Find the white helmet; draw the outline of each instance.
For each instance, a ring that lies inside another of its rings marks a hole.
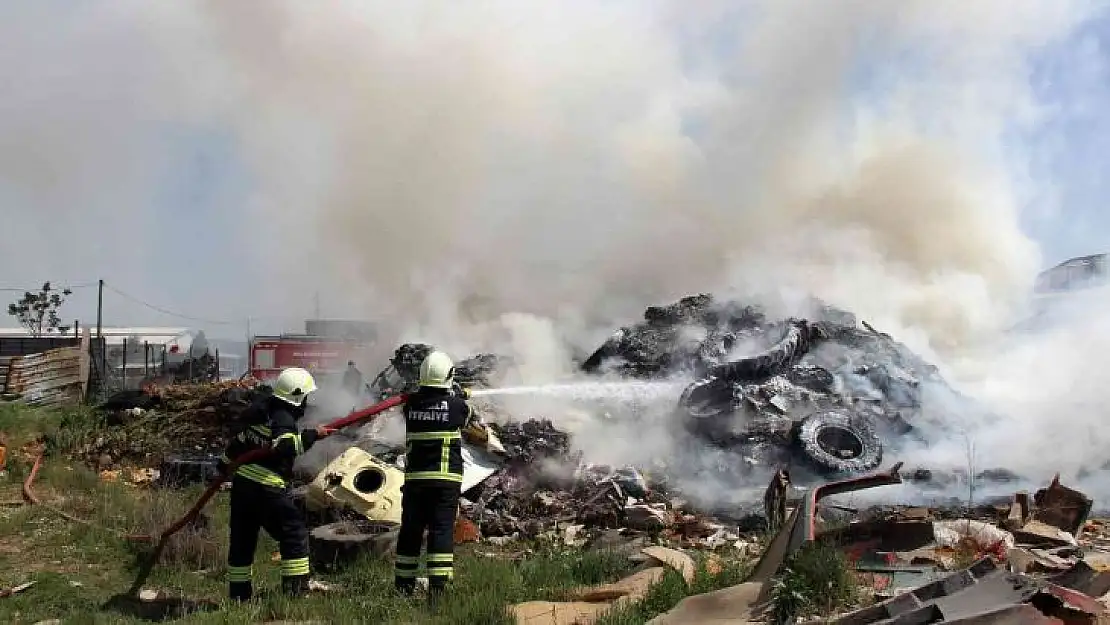
[[[426,387],[451,389],[455,371],[453,360],[446,353],[439,351],[433,351],[421,363],[419,374],[419,386]]]
[[[294,406],[302,406],[308,394],[317,389],[313,376],[306,369],[295,367],[283,369],[273,384],[273,396]]]

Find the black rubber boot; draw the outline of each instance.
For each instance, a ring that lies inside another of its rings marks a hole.
[[[302,597],[306,595],[308,590],[309,575],[300,575],[296,576],[282,577],[282,591],[287,595],[293,597]]]
[[[409,597],[414,595],[416,587],[416,582],[415,578],[404,578],[399,577],[395,578],[394,587],[397,592],[404,596]]]
[[[251,600],[253,595],[253,591],[252,582],[229,582],[229,597],[234,601],[243,602]]]

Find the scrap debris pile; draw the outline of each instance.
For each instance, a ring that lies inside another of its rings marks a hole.
[[[579,452],[574,451],[570,435],[554,426],[551,421],[537,419],[488,425],[499,445],[497,466],[486,477],[464,493],[461,505],[463,516],[475,524],[475,537],[512,539],[559,538],[570,544],[581,544],[607,530],[622,530],[667,537],[683,544],[714,548],[734,545],[741,538],[737,531],[694,510],[687,501],[670,493],[664,481],[633,467],[613,467],[586,463]],[[374,453],[380,461],[399,467],[401,454],[392,448]],[[367,507],[371,522],[383,520],[375,517],[376,508]]]
[[[248,383],[220,382],[188,385],[158,386],[150,385],[141,390],[120,392],[107,399],[100,407],[106,413],[106,425],[95,438],[77,452],[89,465],[102,469],[122,465],[145,467],[157,467],[169,456],[203,456],[222,453],[228,434],[263,394]]]
[[[386,368],[379,372],[369,385],[372,391],[379,396],[384,397],[399,393],[412,392],[416,388],[419,377],[419,367],[425,357],[433,351],[433,346],[422,343],[405,343],[396,349]],[[493,354],[483,353],[457,362],[455,368],[455,380],[460,384],[467,387],[487,387],[491,386],[497,374],[510,364],[510,359]]]
[[[1016,493],[1010,501],[977,508],[977,513],[954,519],[948,510],[886,506],[850,512],[825,498],[902,481],[898,465],[888,472],[821,485],[796,502],[794,512],[779,534],[785,549],[778,553],[768,552],[757,566],[752,578],[765,584],[789,566],[790,556],[808,543],[820,542],[841,550],[863,591],[859,596],[867,606],[842,615],[794,614],[796,618],[821,617],[817,622],[855,624],[960,622],[974,615],[976,622],[1081,623],[1104,622],[1110,602],[1110,551],[1106,551],[1101,522],[1087,520],[1094,502],[1082,493],[1062,485],[1058,476],[1031,497],[1025,492]]]
[[[934,367],[902,345],[845,312],[815,302],[813,319],[771,319],[758,307],[730,301],[718,301],[705,294],[685,298],[669,306],[648,308],[641,323],[618,330],[581,365],[587,373],[615,372],[625,376],[654,379],[683,374],[697,378],[679,398],[679,417],[690,432],[715,445],[739,452],[748,463],[771,467],[802,462],[822,474],[851,474],[872,470],[881,463],[884,444],[890,445],[903,436],[913,436],[931,400],[946,401],[945,405],[978,409],[945,383]]]

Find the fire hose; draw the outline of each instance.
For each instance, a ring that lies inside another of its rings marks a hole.
[[[273,453],[272,448],[264,448],[250,451],[236,458],[228,465],[225,473],[214,479],[189,511],[162,532],[151,554],[140,570],[127,595],[133,597],[137,595],[146,581],[172,536],[194,521],[208,502],[241,465],[259,460]],[[408,395],[397,395],[369,407],[353,412],[347,416],[327,424],[323,427],[333,430],[339,430],[371,418],[382,412],[402,404],[407,400]]]
[[[273,448],[253,450],[233,459],[222,474],[211,481],[206,489],[190,509],[179,519],[168,527],[160,534],[153,550],[141,568],[133,584],[127,592],[126,597],[136,597],[149,576],[171,538],[185,527],[193,523],[207,504],[241,465],[257,461],[272,454]],[[395,396],[363,409],[355,411],[344,417],[324,425],[327,430],[339,430],[369,419],[391,408],[401,405],[409,398],[403,394]],[[43,462],[45,451],[39,453],[23,485],[22,492],[23,498],[29,503],[42,506],[71,521],[86,525],[93,525],[90,521],[74,516],[59,509],[45,504],[39,499],[32,489],[32,485]],[[136,542],[153,542],[153,536],[121,534],[124,539]]]

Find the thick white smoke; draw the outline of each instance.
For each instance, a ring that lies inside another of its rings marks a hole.
[[[987,387],[975,387],[1015,424],[1035,433],[1052,417],[1090,423],[1087,413],[1060,417],[1055,402],[1068,384],[1032,387],[1034,356],[1069,364],[1095,362],[1092,343],[1048,338],[1000,351],[986,349],[1014,319],[1043,260],[1020,226],[1021,208],[1041,190],[1026,177],[1033,155],[1012,141],[1012,132],[1033,128],[1051,113],[1039,105],[1029,80],[1032,54],[1071,35],[1097,8],[1080,1],[803,0],[558,2],[197,2],[166,4],[119,0],[74,9],[47,2],[9,2],[0,11],[0,74],[8,87],[0,109],[0,200],[13,227],[55,225],[43,236],[5,234],[0,263],[9,266],[49,238],[59,251],[42,270],[65,276],[93,266],[185,311],[204,301],[212,316],[301,315],[317,290],[335,311],[382,320],[392,338],[433,340],[458,355],[484,348],[510,353],[522,363],[519,382],[543,382],[566,374],[573,350],[587,348],[644,307],[696,291],[734,292],[789,306],[802,292],[854,311],[958,373],[976,364],[990,371]],[[154,207],[173,163],[163,159],[172,137],[204,135],[226,142],[239,175],[205,216],[209,227],[188,237],[191,250],[228,243],[242,249],[235,267],[207,267],[188,260],[180,277],[153,276],[132,258],[167,254],[165,220]],[[1074,453],[1013,456],[990,450],[983,462],[1014,463],[1045,471]],[[630,439],[628,449],[665,449]],[[133,247],[109,243],[122,230]],[[1021,402],[1013,388],[1037,395]]]

